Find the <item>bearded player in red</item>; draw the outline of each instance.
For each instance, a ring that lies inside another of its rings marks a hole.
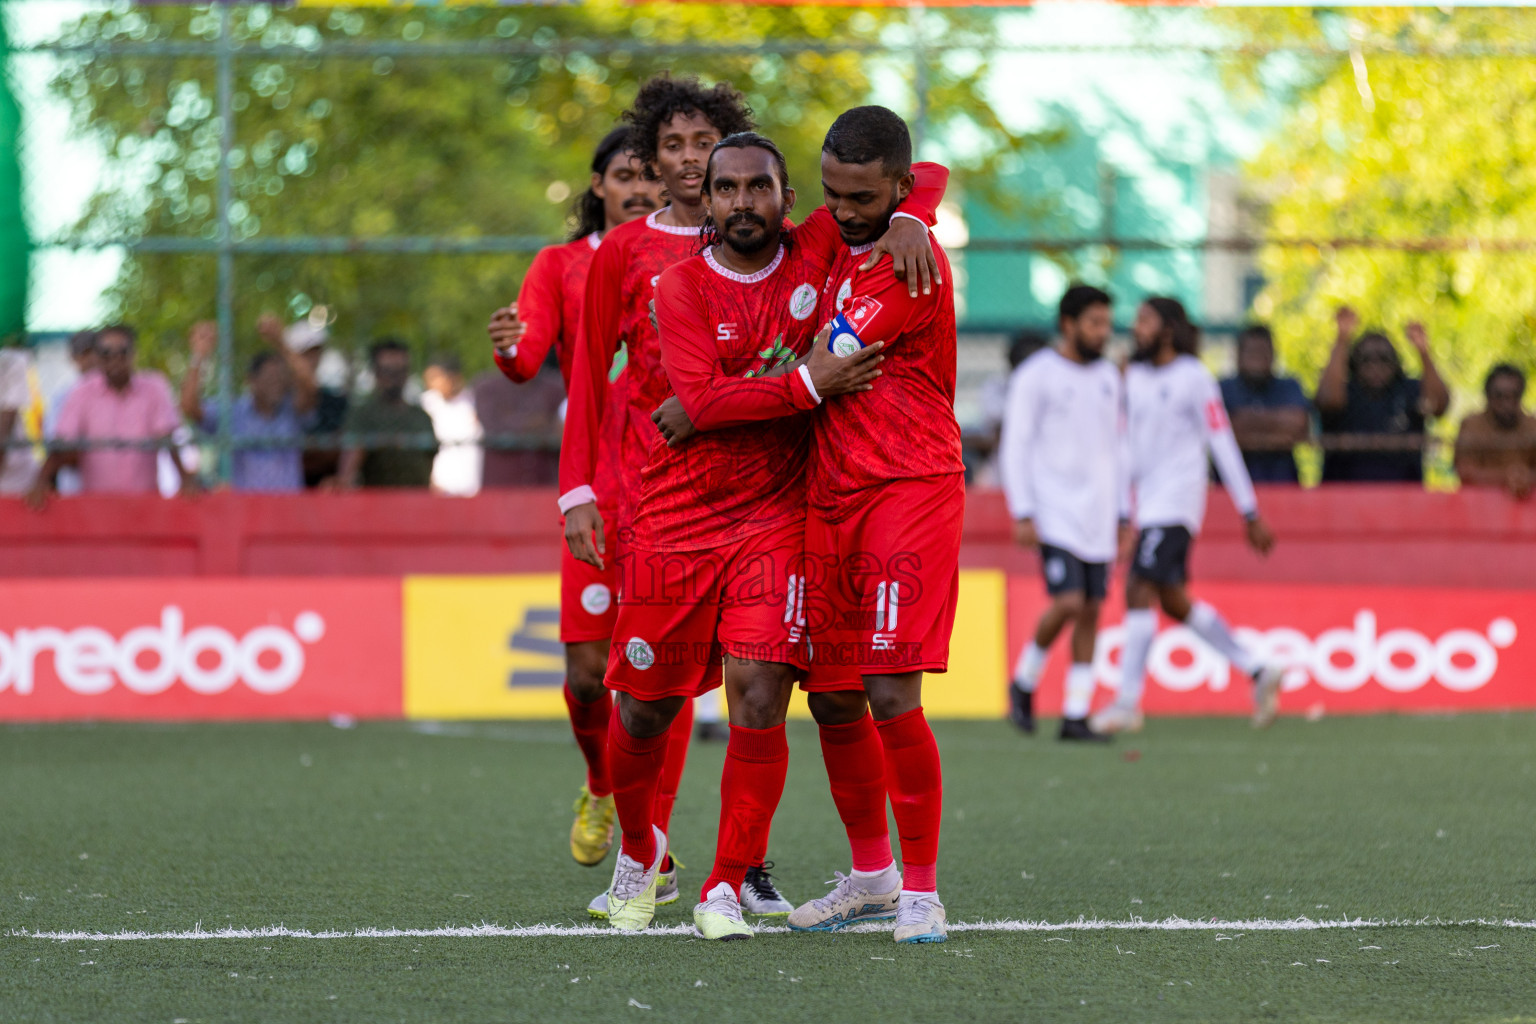
[[[946,938],[945,914],[935,886],[942,797],[941,757],[920,703],[923,672],[946,672],[958,590],[958,556],[965,495],[959,427],[954,412],[957,349],[952,275],[943,248],[933,245],[942,272],[932,286],[917,294],[916,279],[898,280],[887,262],[866,270],[863,253],[888,230],[891,214],[912,186],[910,137],[905,122],[886,108],[868,106],[844,112],[826,135],[822,156],[823,191],[846,246],[827,282],[818,319],[841,314],[852,344],[883,344],[882,376],[873,389],[829,399],[814,418],[806,539],[807,611],[812,654],[808,704],[818,724],[832,793],[850,840],[854,870],[826,896],[795,909],[788,922],[796,930],[832,930],[867,919],[896,917],[896,942],[939,942]],[[903,869],[894,866],[886,823],[887,792],[899,830]]]
[[[783,224],[794,200],[782,155],[771,140],[744,132],[720,141],[706,165],[703,194],[709,214],[704,252],[665,271],[656,289],[661,358],[674,393],[654,416],[664,438],[655,438],[646,464],[622,590],[607,683],[621,693],[610,744],[623,842],[608,901],[614,927],[642,930],[654,915],[656,880],[668,840],[648,814],[669,722],[712,678],[722,654],[731,725],[715,863],[694,912],[696,931],[708,939],[751,938],[740,901],[747,872],[763,855],[788,764],[783,724],[790,695],[804,665],[801,566],[810,421],[806,413],[831,396],[867,388],[878,374],[878,345],[846,359],[813,342],[817,298],[842,244],[832,216],[820,208],[796,229]],[[903,229],[911,253],[927,249],[928,230],[917,223]],[[682,410],[691,444],[672,428],[667,413]],[[947,173],[936,167],[940,187],[928,193],[936,207]]]
[[[576,227],[569,242],[543,249],[536,255],[523,282],[517,302],[494,313],[488,327],[498,368],[511,380],[522,384],[535,376],[553,349],[568,388],[588,270],[603,234],[659,207],[659,185],[644,175],[644,167],[629,150],[627,127],[610,131],[599,144],[592,160],[590,186],[575,202]],[[613,701],[603,683],[615,611],[616,574],[578,561],[562,544],[560,638],[565,645],[567,674],[563,693],[576,738],[586,762],[587,780],[577,799],[570,837],[571,853],[578,863],[591,866],[601,863],[612,844],[614,812],[605,738]],[[598,471],[606,480],[615,476],[616,444],[600,444]]]
[[[594,256],[583,302],[580,341],[574,354],[560,461],[560,500],[568,548],[576,559],[607,573],[620,561],[638,496],[640,475],[655,431],[648,417],[669,393],[650,312],[655,282],[666,268],[697,252],[704,213],[700,191],[707,155],[722,137],[752,127],[751,114],[739,93],[723,82],[707,89],[694,78],[662,75],[645,82],[624,118],[630,128],[630,144],[639,159],[655,173],[670,199],[670,206],[610,231]],[[691,703],[672,725],[662,749],[664,768],[655,801],[655,824],[666,832],[687,755],[692,721]],[[751,884],[754,912],[784,915],[791,909],[760,865]],[[658,904],[678,900],[675,865],[668,855],[662,869]],[[595,742],[607,742],[610,721],[587,716],[582,725]],[[600,447],[611,439],[617,448],[616,475],[605,479]],[[600,918],[608,916],[606,892],[589,903],[589,914]],[[609,372],[622,351],[625,368],[610,388]]]

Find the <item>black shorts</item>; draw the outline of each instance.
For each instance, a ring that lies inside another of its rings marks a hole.
[[[1144,527],[1139,533],[1129,575],[1162,586],[1180,586],[1188,581],[1188,559],[1193,537],[1184,525]]]
[[[1040,548],[1042,571],[1045,578],[1047,593],[1053,597],[1071,593],[1082,593],[1088,600],[1102,600],[1107,596],[1108,563],[1098,563],[1086,562],[1070,552],[1052,545],[1042,544]]]

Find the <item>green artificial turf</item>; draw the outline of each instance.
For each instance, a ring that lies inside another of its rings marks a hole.
[[[1157,1020],[1536,1021],[1536,930],[1496,925],[1416,925],[1321,931],[956,931],[945,945],[897,947],[888,934],[769,935],[718,946],[682,936],[341,938],[62,941],[23,936],[22,931],[151,932],[274,926],[314,930],[588,923],[583,906],[606,885],[612,862],[587,870],[570,861],[566,840],[580,760],[562,722],[416,726],[394,723],[340,730],[326,725],[52,726],[0,728],[0,1021],[584,1021]],[[947,786],[939,885],[952,922],[1198,919],[1536,921],[1536,716],[1287,720],[1259,735],[1237,720],[1154,720],[1145,734],[1092,750],[1018,735],[1002,723],[939,723]],[[813,727],[791,725],[792,770],[770,849],[783,890],[797,902],[817,895],[848,854],[826,787]],[[722,746],[696,744],[672,829],[683,870],[684,900],[659,912],[658,924],[684,923],[711,859]]]

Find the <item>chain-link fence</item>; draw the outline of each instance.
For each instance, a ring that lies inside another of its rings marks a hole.
[[[788,132],[818,103],[888,102],[910,117],[915,137],[962,171],[945,227],[961,281],[962,323],[957,410],[983,463],[995,432],[1008,350],[1016,331],[1051,332],[1050,297],[1072,276],[1107,284],[1118,296],[1175,293],[1204,321],[1213,364],[1230,371],[1233,334],[1263,303],[1266,279],[1255,253],[1396,253],[1526,259],[1536,242],[1501,230],[1480,238],[1422,230],[1396,234],[1265,222],[1265,202],[1239,174],[1243,154],[1212,141],[1227,125],[1214,115],[1195,126],[1210,139],[1184,154],[1166,140],[1127,149],[1133,116],[1088,118],[1080,108],[1018,128],[1007,84],[1032,68],[1142,66],[1200,94],[1180,101],[1192,112],[1221,90],[1287,72],[1290,90],[1346,66],[1366,101],[1368,60],[1499,61],[1527,70],[1536,54],[1517,32],[1438,43],[1408,33],[1277,38],[1190,12],[1126,14],[1116,30],[1008,13],[852,12],[816,37],[808,20],[775,22],[785,36],[711,37],[704,5],[669,23],[647,7],[603,18],[574,11],[304,11],[251,3],[180,10],[87,4],[51,38],[24,38],[10,56],[22,108],[60,110],[103,150],[103,184],[79,221],[36,240],[40,252],[123,253],[105,307],[160,327],[146,332],[140,356],[180,383],[187,361],[174,327],[208,316],[217,324],[218,347],[207,397],[219,429],[201,440],[208,475],[228,480],[235,452],[276,444],[231,432],[242,362],[257,349],[248,327],[267,306],[293,320],[337,318],[333,386],[342,391],[368,384],[358,353],[377,334],[405,334],[419,352],[458,347],[483,365],[488,347],[459,310],[503,305],[534,251],[551,241],[550,215],[582,182],[567,140],[607,125],[644,75],[666,68],[747,82],[761,118]],[[554,418],[547,428],[488,433],[482,447],[547,456],[559,443]],[[421,450],[437,443],[430,436],[340,437],[333,428],[303,442],[313,453],[396,442]],[[495,97],[479,133],[507,152],[476,148],[472,127],[450,113]],[[443,201],[456,179],[485,198],[485,218],[466,223],[463,205]],[[1431,435],[1431,477],[1446,479],[1451,461],[1444,432]],[[1303,476],[1316,477],[1317,447],[1302,449]],[[56,346],[43,377],[68,375]],[[1242,115],[1272,128],[1284,119],[1271,111]],[[11,0],[12,21],[37,0]],[[509,196],[488,186],[500,175]],[[1135,306],[1122,301],[1122,327]]]

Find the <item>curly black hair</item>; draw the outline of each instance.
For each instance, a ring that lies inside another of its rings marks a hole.
[[[642,85],[631,108],[621,117],[630,127],[631,134],[628,149],[647,166],[653,164],[657,157],[658,138],[661,127],[678,114],[700,113],[724,136],[752,130],[755,126],[753,114],[741,93],[725,81],[707,88],[694,76],[673,77],[668,73],[661,73]]]

